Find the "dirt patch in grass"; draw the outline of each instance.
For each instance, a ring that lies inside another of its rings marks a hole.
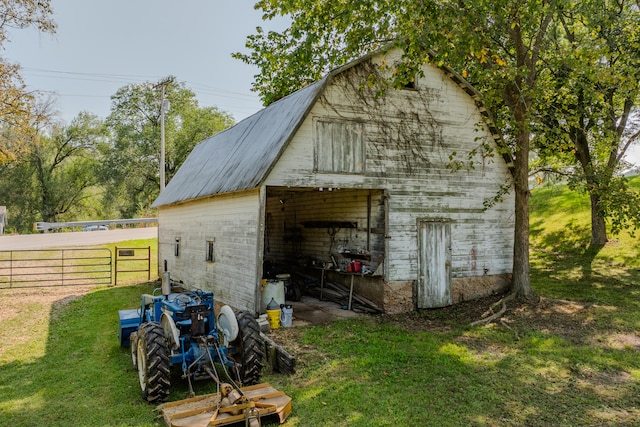
[[[504,295],[492,295],[484,298],[472,301],[466,301],[452,306],[434,309],[426,309],[398,315],[380,316],[385,320],[395,324],[403,329],[414,331],[429,331],[446,332],[460,325],[464,325],[481,319],[492,314],[489,309],[493,305],[502,299]]]
[[[20,288],[4,289],[0,290],[0,303],[3,308],[0,312],[0,323],[7,321],[19,315],[25,306],[39,305],[48,316],[52,309],[57,309],[90,292],[93,286],[56,286],[54,287]]]
[[[608,336],[601,340],[606,345],[613,349],[621,350],[627,348],[634,348],[640,351],[640,336],[631,334],[614,333]]]
[[[514,302],[501,321],[511,326],[523,330],[533,330],[554,335],[575,343],[587,343],[596,331],[591,314],[592,305],[575,303],[571,301],[542,298],[536,303],[527,303]]]
[[[0,361],[12,354],[16,355],[23,351],[22,347],[37,340],[42,341],[41,337],[48,329],[48,323],[52,316],[59,312],[60,308],[91,291],[92,286],[57,286],[53,287],[20,288],[0,289],[0,327]],[[40,348],[37,344],[28,348],[32,355],[36,355],[40,351],[44,351],[44,344]],[[15,331],[22,331],[16,335]]]

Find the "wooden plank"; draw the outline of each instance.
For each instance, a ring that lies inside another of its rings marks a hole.
[[[261,332],[261,336],[263,339],[267,348],[268,361],[269,361],[273,370],[285,374],[290,375],[295,373],[296,359],[294,356],[289,353],[280,345],[271,340],[268,336]]]

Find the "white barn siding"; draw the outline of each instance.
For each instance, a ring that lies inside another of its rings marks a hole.
[[[190,168],[181,169],[158,200],[160,269],[165,259],[173,280],[183,280],[187,286],[213,289],[218,300],[244,309],[257,309],[263,260],[308,266],[300,258],[323,260],[338,254],[338,246],[368,249],[372,270],[383,260],[383,279],[363,276],[361,293],[382,304],[387,311],[407,311],[414,308],[416,286],[423,281],[427,252],[419,253],[432,242],[419,242],[419,224],[444,224],[451,248],[437,247],[450,260],[445,276],[451,278],[451,302],[482,296],[505,285],[512,268],[514,213],[513,194],[506,194],[501,202],[485,211],[483,203],[494,197],[510,178],[508,166],[500,154],[473,98],[439,69],[428,65],[413,89],[399,90],[388,88],[382,97],[372,95],[379,89],[364,85],[371,72],[376,73],[382,60],[391,65],[397,57],[377,55],[335,71],[317,83],[290,95],[228,130],[205,141],[185,162]],[[336,229],[332,240],[329,233],[336,227],[313,226],[312,221],[355,222],[358,226]],[[215,262],[206,262],[206,240],[215,241]],[[173,253],[176,237],[181,240],[181,254],[176,258]],[[491,146],[494,151],[484,152],[484,146]]]
[[[160,275],[163,271],[165,259],[172,279],[178,281],[182,280],[188,288],[199,288],[213,291],[216,300],[240,309],[254,311],[256,287],[259,282],[256,259],[259,236],[260,200],[258,190],[222,195],[166,207],[159,210],[159,239],[158,246]],[[207,241],[214,241],[214,262],[207,262],[206,257]],[[175,239],[180,239],[180,255],[175,257]]]
[[[389,236],[386,254],[386,281],[415,281],[418,274],[417,219],[444,219],[451,222],[452,252],[452,278],[505,275],[511,273],[513,240],[513,194],[507,194],[502,202],[485,211],[482,202],[495,196],[509,176],[507,165],[499,154],[488,131],[478,110],[471,97],[435,67],[425,67],[425,76],[416,82],[417,90],[388,90],[381,101],[362,95],[358,90],[366,74],[356,66],[336,76],[311,111],[266,180],[267,185],[333,188],[387,189],[389,196]],[[365,170],[364,174],[335,174],[314,172],[315,121],[317,121],[346,120],[364,123],[364,138],[366,146]],[[452,155],[455,160],[466,161],[471,150],[480,148],[481,139],[490,142],[496,151],[490,156],[483,157],[480,152],[474,157],[475,167],[452,172],[447,166]]]

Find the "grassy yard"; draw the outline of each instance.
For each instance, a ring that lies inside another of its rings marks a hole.
[[[293,411],[285,426],[640,426],[640,261],[638,239],[625,234],[616,237],[602,250],[589,249],[588,199],[560,187],[536,189],[532,201],[532,284],[542,300],[537,305],[511,304],[501,320],[486,326],[470,326],[497,297],[440,310],[430,310],[399,316],[386,316],[336,322],[328,326],[280,329],[271,334],[273,339],[286,345],[298,360],[298,372],[292,376],[266,373],[265,380],[293,397]],[[0,425],[25,426],[162,426],[152,406],[142,402],[127,348],[120,349],[117,338],[117,310],[137,306],[140,293],[150,292],[157,282],[94,289],[88,293],[72,290],[48,299],[45,287],[34,300],[20,290],[0,292],[0,400]],[[170,400],[185,398],[185,384],[174,386]],[[212,385],[198,383],[196,393],[212,392]]]

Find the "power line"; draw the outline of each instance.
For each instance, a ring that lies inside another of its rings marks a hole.
[[[77,81],[92,81],[121,83],[139,83],[142,81],[158,81],[161,77],[156,76],[121,74],[97,73],[77,72],[26,67],[21,68],[25,71],[24,75],[49,78],[54,78]],[[255,99],[254,95],[228,90],[196,82],[188,81],[183,81],[190,89],[199,93],[222,96],[229,98],[246,99]]]
[[[24,70],[26,75],[35,75],[40,77],[63,78],[63,79],[76,80],[114,81],[114,82],[145,79],[150,80],[156,80],[160,78],[157,76],[120,74],[98,73],[79,72],[45,69],[41,68],[21,67],[22,70]],[[79,76],[88,77],[84,79],[71,76]]]
[[[81,72],[30,67],[22,67],[23,76],[46,78],[74,81],[82,81],[104,83],[115,83],[125,85],[129,84],[148,83],[152,84],[163,78],[157,76],[134,74]],[[255,104],[257,97],[254,95],[225,89],[202,83],[185,80],[181,82],[197,96],[202,103],[206,99],[212,101],[205,103],[229,111],[233,111],[242,115],[256,112]],[[51,94],[61,97],[92,98],[102,98],[109,99],[114,94],[64,93],[59,91],[36,89],[38,92]],[[246,105],[249,100],[255,105],[250,106]]]

